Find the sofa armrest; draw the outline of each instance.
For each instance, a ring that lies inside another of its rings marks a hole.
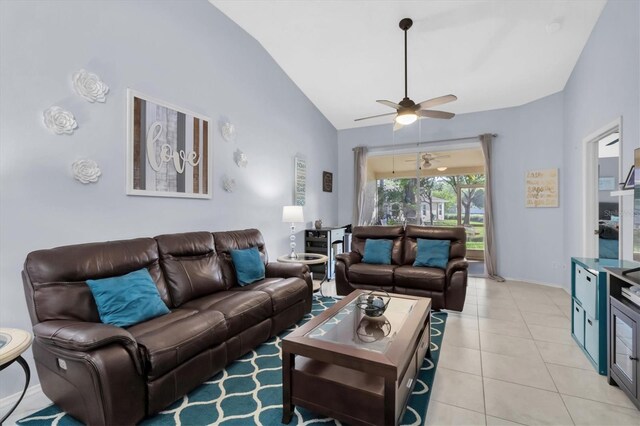
[[[339,261],[344,263],[347,269],[354,264],[359,263],[361,262],[362,258],[358,253],[354,252],[346,252],[348,253],[343,253],[336,255],[336,261]]]
[[[305,279],[305,274],[309,274],[309,268],[306,264],[298,263],[271,262],[267,264],[265,268],[265,273],[266,277],[273,278],[287,278],[296,277],[300,278]]]
[[[307,285],[308,289],[308,293],[306,301],[306,312],[310,312],[312,307],[313,282],[308,265],[299,263],[272,262],[274,263],[268,263],[265,268],[265,278],[301,278]]]
[[[452,274],[458,271],[462,271],[468,269],[468,263],[466,259],[462,258],[454,258],[450,259],[447,265],[446,270],[447,282],[449,282]]]
[[[139,374],[143,374],[142,362],[139,358],[137,342],[131,334],[126,330],[122,328],[108,324],[66,320],[53,320],[39,323],[33,327],[34,334],[37,340],[45,345],[54,346],[72,351],[85,352],[91,351],[110,344],[119,344],[129,353]]]

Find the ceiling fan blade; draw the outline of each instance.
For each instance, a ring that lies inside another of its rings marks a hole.
[[[440,119],[450,119],[454,117],[455,115],[454,113],[432,110],[419,110],[421,111],[417,111],[417,115],[423,117],[435,118]]]
[[[615,144],[619,142],[619,138],[617,139],[616,139],[612,141],[607,144],[606,145],[606,146],[610,146]]]
[[[390,107],[395,109],[397,110],[402,107],[401,106],[393,102],[386,100],[376,100],[376,102]]]
[[[394,125],[393,130],[394,132],[401,129],[402,127],[403,129],[403,125],[397,122],[395,122]]]
[[[455,101],[457,98],[455,95],[452,94],[430,99],[422,102],[418,104],[419,109],[424,110],[436,106]]]
[[[353,120],[355,121],[359,121],[364,120],[381,117],[393,115],[396,115],[395,111],[391,113],[389,113],[377,115],[360,118]]]

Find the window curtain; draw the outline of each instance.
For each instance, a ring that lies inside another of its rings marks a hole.
[[[366,193],[367,174],[366,165],[368,148],[361,146],[354,148],[354,207],[353,224],[354,226],[366,224],[366,215],[365,211]]]
[[[479,137],[485,161],[485,246],[484,250],[485,264],[488,277],[501,283],[505,280],[497,274],[496,248],[494,232],[493,213],[492,184],[491,161],[492,163],[491,152],[491,148],[493,137],[491,134],[484,134]]]

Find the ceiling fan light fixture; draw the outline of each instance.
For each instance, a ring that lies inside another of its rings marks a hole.
[[[395,122],[402,125],[408,125],[413,123],[417,120],[417,116],[415,112],[413,111],[408,111],[404,112],[399,112],[395,119]]]

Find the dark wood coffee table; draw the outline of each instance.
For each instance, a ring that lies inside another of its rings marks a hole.
[[[357,290],[346,297],[284,338],[282,347],[283,361],[283,423],[289,423],[296,405],[353,425],[395,425],[400,421],[421,366],[430,346],[430,321],[431,299],[391,293],[391,299],[384,316],[377,319],[366,317],[361,309],[356,306],[359,296],[368,292]]]

